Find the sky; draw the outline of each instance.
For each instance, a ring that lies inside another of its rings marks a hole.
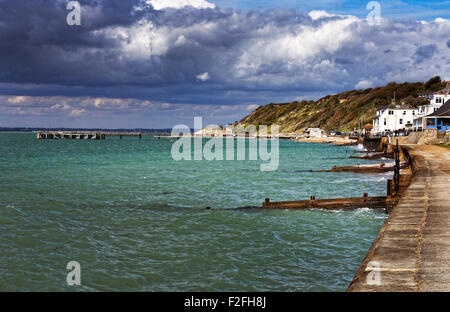
[[[80,0],[80,25],[68,25],[67,16],[74,8],[67,10],[67,0],[0,0],[0,127],[159,128],[170,128],[182,123],[192,127],[194,116],[202,116],[205,124],[225,124],[239,120],[261,105],[314,99],[348,90],[375,87],[391,82],[425,81],[436,74],[450,81],[450,1],[379,1],[374,4],[368,1],[321,0],[317,1],[253,0]],[[369,17],[378,12],[381,16],[374,20]]]

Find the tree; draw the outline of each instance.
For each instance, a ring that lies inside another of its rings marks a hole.
[[[441,80],[440,76],[436,76],[427,81],[427,82],[425,86],[427,90],[431,88],[434,84],[442,82],[441,81]]]

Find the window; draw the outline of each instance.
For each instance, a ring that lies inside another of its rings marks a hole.
[[[403,124],[403,119],[399,119],[400,126],[401,125]]]
[[[404,110],[403,115],[406,115],[407,112],[405,111]]]
[[[390,115],[394,115],[394,111],[393,110],[389,110],[388,114]]]
[[[384,118],[384,123],[385,127],[387,124],[387,120],[388,119]]]

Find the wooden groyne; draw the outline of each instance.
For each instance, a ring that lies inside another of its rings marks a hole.
[[[38,131],[37,134],[37,139],[66,139],[70,140],[74,139],[89,140],[105,140],[107,136],[118,136],[121,140],[124,137],[137,137],[142,140],[142,132],[99,132],[85,131],[87,132],[79,131]]]
[[[375,160],[383,158],[392,158],[394,157],[393,153],[375,152],[377,153],[366,153],[366,155],[351,156],[348,158],[353,159],[362,159]]]
[[[318,199],[311,195],[310,200],[271,202],[268,197],[262,205],[264,209],[291,209],[293,210],[319,208],[317,209],[344,210],[363,208],[386,208],[386,212],[390,212],[397,203],[400,197],[410,184],[411,179],[410,158],[408,152],[401,149],[398,143],[394,146],[387,148],[394,159],[394,163],[388,165],[380,164],[360,166],[333,167],[333,170],[323,170],[318,172],[329,172],[346,171],[370,173],[377,172],[394,171],[394,178],[387,181],[387,196],[368,197],[368,193],[364,193],[362,197],[350,198]],[[382,155],[387,155],[384,151]]]
[[[309,209],[317,208],[315,209],[345,210],[361,208],[385,208],[386,204],[387,196],[369,197],[367,193],[363,193],[363,197],[355,198],[347,198],[325,199],[316,199],[315,196],[311,196],[310,200],[291,201],[277,202],[271,202],[268,197],[263,204],[263,209],[290,209],[294,210]]]
[[[384,164],[386,163],[381,163],[379,164],[360,165],[348,166],[339,166],[341,167],[335,166],[329,170],[325,170],[315,171],[318,172],[344,172],[367,173],[379,173],[393,171],[395,170],[395,164],[393,163]],[[407,162],[403,162],[401,163],[400,164],[400,169],[403,169],[408,167],[408,163]]]
[[[450,151],[440,147],[427,145],[403,145],[402,149],[411,159],[412,176],[410,185],[405,189],[373,243],[349,287],[347,291],[409,291],[450,291],[450,199]]]
[[[373,142],[379,142],[376,151],[353,151],[356,153],[366,153],[366,155],[352,156],[348,158],[355,159],[371,159],[392,158],[397,160],[393,163],[385,163],[361,165],[359,164],[351,166],[335,166],[329,170],[322,170],[317,172],[344,172],[367,173],[380,173],[384,172],[395,171],[397,167],[399,171],[400,170],[408,168],[410,164],[410,161],[407,152],[404,152],[398,145],[398,139],[396,145],[388,144],[388,143],[385,137],[380,140],[376,140]]]

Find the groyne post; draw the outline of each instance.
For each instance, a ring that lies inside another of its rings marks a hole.
[[[392,194],[392,185],[393,181],[390,179],[388,179],[387,182],[387,196],[391,196]]]
[[[395,165],[394,168],[394,192],[397,194],[399,190],[400,184],[400,152],[398,143],[398,139],[394,150]]]
[[[310,196],[310,207],[316,207],[316,200],[315,196]]]

